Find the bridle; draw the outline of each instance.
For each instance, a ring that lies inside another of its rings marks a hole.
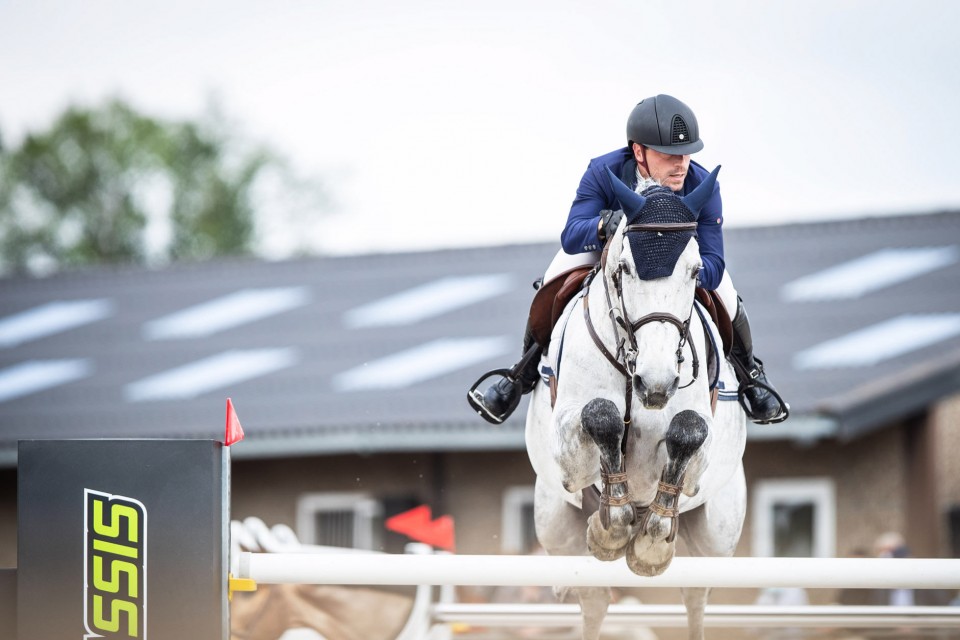
[[[623,296],[623,269],[621,264],[611,277],[619,305],[619,309],[612,303],[609,286],[603,277],[607,309],[607,314],[611,321],[616,344],[615,354],[610,352],[594,328],[589,311],[589,285],[583,297],[584,320],[589,333],[594,343],[605,357],[625,378],[625,399],[624,424],[629,424],[633,392],[632,375],[635,370],[639,349],[636,333],[642,326],[654,322],[668,323],[677,327],[680,337],[676,353],[678,375],[684,362],[683,347],[689,343],[692,359],[692,379],[678,389],[689,387],[697,380],[699,372],[699,361],[694,342],[690,338],[689,328],[694,306],[691,297],[691,309],[685,321],[672,314],[663,312],[650,313],[634,321],[628,317]],[[697,222],[683,223],[652,223],[627,225],[621,237],[621,241],[629,232],[675,232],[696,230]],[[612,242],[608,242],[602,254],[599,269],[602,275],[605,270],[608,249]],[[626,337],[621,337],[621,330],[625,333]]]

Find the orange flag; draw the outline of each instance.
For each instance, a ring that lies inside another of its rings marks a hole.
[[[226,412],[226,420],[225,437],[224,442],[227,447],[244,439],[244,432],[237,416],[231,399],[227,397]]]
[[[453,518],[447,514],[434,520],[429,506],[421,505],[405,512],[392,516],[386,520],[385,525],[388,530],[403,534],[416,541],[428,544],[434,547],[454,552],[454,543],[455,535]]]

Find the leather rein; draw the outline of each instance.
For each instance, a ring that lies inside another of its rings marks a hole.
[[[688,343],[692,356],[693,378],[679,389],[686,388],[695,382],[699,373],[699,359],[694,343],[690,338],[689,328],[693,310],[693,301],[691,301],[691,311],[686,320],[681,320],[672,314],[661,312],[650,313],[632,322],[627,315],[625,303],[623,298],[622,267],[618,267],[611,277],[617,295],[619,311],[611,300],[610,287],[603,277],[607,308],[607,314],[611,321],[616,344],[615,353],[611,353],[595,330],[589,310],[589,295],[592,284],[592,279],[583,297],[583,309],[586,326],[594,343],[604,356],[625,378],[625,406],[623,422],[629,426],[633,394],[632,375],[629,368],[635,368],[639,350],[636,333],[643,325],[653,322],[665,322],[673,325],[679,330],[680,338],[676,354],[678,375],[684,362],[683,349]],[[674,232],[696,230],[697,222],[684,223],[656,223],[627,225],[622,237],[631,232]],[[605,270],[609,242],[603,251],[599,267],[601,273]],[[627,336],[621,336],[621,328]],[[627,442],[625,436],[622,448]]]

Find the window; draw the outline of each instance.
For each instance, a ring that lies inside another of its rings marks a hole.
[[[502,522],[501,543],[503,552],[511,554],[529,554],[538,547],[534,523],[534,486],[517,486],[508,488],[504,493],[502,516]]]
[[[382,548],[382,517],[383,511],[381,503],[365,494],[351,493],[321,493],[302,495],[297,502],[297,534],[302,543],[330,546],[374,550]]]
[[[835,487],[833,481],[827,478],[759,480],[753,489],[751,510],[752,514],[752,555],[759,557],[834,557],[836,548]]]

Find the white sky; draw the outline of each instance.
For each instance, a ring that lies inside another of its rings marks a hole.
[[[706,147],[694,158],[709,168],[721,162],[726,224],[739,225],[932,210],[960,206],[960,180],[956,178],[960,99],[960,3],[947,1],[825,0],[782,1],[558,0],[409,1],[369,0],[264,1],[0,0],[0,133],[11,146],[28,130],[44,129],[68,103],[94,104],[118,94],[149,114],[199,118],[213,97],[247,137],[267,143],[293,160],[300,173],[319,176],[337,203],[337,212],[288,233],[334,253],[444,247],[558,239],[577,184],[589,159],[623,145],[626,116],[638,100],[661,92],[675,95],[696,110]]]

